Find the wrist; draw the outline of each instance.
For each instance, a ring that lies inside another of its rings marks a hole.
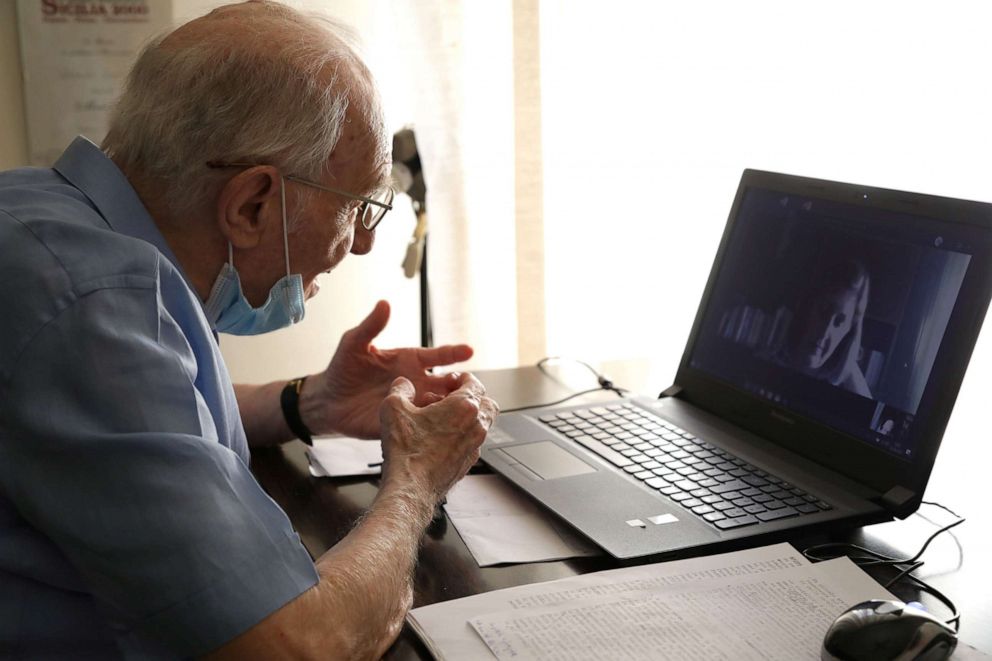
[[[415,480],[392,477],[383,479],[375,501],[392,502],[397,503],[405,518],[421,528],[425,528],[434,516],[436,507],[440,499],[434,490],[420,484]]]
[[[300,392],[298,405],[300,416],[304,424],[315,434],[325,434],[334,431],[333,426],[329,424],[327,417],[327,400],[324,396],[321,384],[321,375],[312,375],[306,379]]]
[[[305,376],[287,381],[280,393],[280,405],[285,423],[293,435],[307,444],[312,446],[312,438],[315,434],[314,417],[308,409],[307,403],[308,399],[305,393],[312,390],[309,377]]]

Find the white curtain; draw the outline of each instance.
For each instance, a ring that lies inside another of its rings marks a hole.
[[[781,0],[750,2],[588,2],[541,0],[541,26],[547,336],[548,351],[588,359],[644,357],[669,366],[674,377],[742,170],[748,167],[956,197],[992,200],[992,170],[987,166],[992,147],[992,89],[987,82],[992,43],[988,38],[989,12],[981,1],[944,4],[905,1],[808,3]]]
[[[672,383],[742,170],[747,167],[992,202],[992,121],[992,88],[987,84],[992,42],[987,36],[992,10],[977,0],[949,3],[892,0],[809,3],[785,0],[742,2],[689,2],[540,0],[547,351],[594,361],[628,357],[648,359],[658,377],[656,391]],[[965,453],[978,464],[992,459],[984,413],[992,387],[992,325],[986,320],[945,435],[943,452]],[[932,482],[936,490],[959,477],[936,470]]]
[[[436,343],[468,341],[478,350],[478,366],[516,365],[517,339],[514,232],[514,152],[512,38],[512,12],[509,3],[441,0],[378,1],[373,3],[373,23],[368,27],[370,61],[379,78],[389,119],[396,128],[408,123],[414,125],[427,183],[430,227],[428,260]],[[400,230],[406,240],[412,228],[412,221]],[[402,250],[395,253],[395,259],[402,258]]]

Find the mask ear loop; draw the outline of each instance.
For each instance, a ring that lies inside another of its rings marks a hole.
[[[290,270],[290,266],[288,246],[288,225],[286,209],[285,178],[280,172],[281,188],[281,206],[283,226],[284,244],[284,250],[287,276],[291,275]]]
[[[285,183],[285,178],[280,173],[280,184],[281,210],[283,225],[284,253],[287,275],[290,276],[290,266],[288,246],[288,226],[286,210]],[[233,246],[229,240],[228,244],[229,262],[233,269]]]
[[[281,208],[283,225],[284,245],[284,250],[287,276],[286,280],[287,286],[291,279],[288,245],[288,224],[286,208],[285,177],[280,172],[280,184]],[[287,305],[291,307],[291,300],[288,286],[280,288]],[[298,321],[294,315],[294,323]]]

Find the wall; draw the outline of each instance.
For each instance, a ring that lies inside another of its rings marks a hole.
[[[1,0],[0,5],[0,170],[25,165],[27,161],[27,143],[23,104],[23,86],[21,80],[21,64],[17,34],[16,5],[13,0]]]

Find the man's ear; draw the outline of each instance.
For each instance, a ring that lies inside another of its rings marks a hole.
[[[258,245],[265,229],[271,222],[281,223],[281,189],[283,182],[278,169],[273,166],[259,165],[240,172],[223,186],[217,199],[216,218],[219,229],[224,236],[237,249],[251,249]]]

